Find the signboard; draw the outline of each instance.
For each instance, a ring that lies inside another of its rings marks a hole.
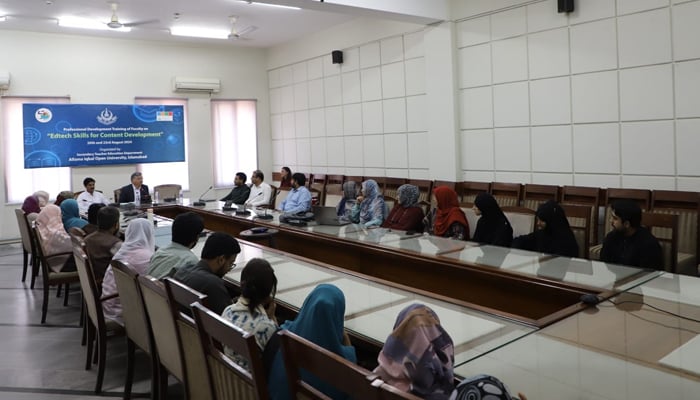
[[[183,106],[165,105],[31,104],[23,104],[24,142],[24,165],[26,169],[39,168],[145,163],[173,162],[185,160],[184,115]]]

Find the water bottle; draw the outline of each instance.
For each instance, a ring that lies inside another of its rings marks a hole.
[[[181,205],[184,204],[184,195],[182,190],[180,190],[179,193],[179,203],[177,203]]]
[[[159,203],[159,193],[158,191],[154,191],[154,203],[157,204]]]

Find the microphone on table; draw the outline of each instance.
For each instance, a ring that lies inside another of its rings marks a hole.
[[[206,204],[202,199],[202,197],[210,191],[213,187],[213,185],[210,185],[208,189],[199,196],[198,201],[194,202],[193,205],[196,206],[202,207],[206,205]]]
[[[244,202],[244,210],[242,211],[237,211],[236,210],[235,215],[250,215],[250,211],[247,211],[245,208],[249,203],[247,200],[245,204]],[[263,192],[260,192],[258,195],[254,196],[254,198],[249,200],[253,200],[263,195]]]
[[[267,211],[267,207],[266,206],[264,213],[264,215],[257,215],[256,218],[258,219],[262,219],[266,220],[274,218],[273,217],[272,215],[268,215]],[[275,193],[275,197],[276,196],[278,195],[280,191],[278,189]],[[262,193],[263,192],[259,193],[262,194]]]

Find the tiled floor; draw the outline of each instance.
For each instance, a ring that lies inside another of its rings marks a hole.
[[[80,313],[80,297],[77,287],[71,291],[68,307],[63,307],[63,297],[57,299],[55,287],[51,290],[46,324],[40,324],[42,295],[41,275],[37,280],[34,290],[29,289],[29,276],[26,282],[21,282],[22,250],[19,244],[0,245],[0,305],[0,360],[0,399],[33,400],[94,399],[101,397],[122,397],[126,364],[126,349],[125,338],[119,337],[109,341],[107,352],[107,363],[102,393],[98,396],[93,393],[97,372],[97,365],[85,371],[86,348],[80,345],[81,329],[78,325]],[[150,398],[150,382],[149,359],[142,353],[137,352],[133,398]],[[178,385],[171,385],[168,398],[182,398]]]

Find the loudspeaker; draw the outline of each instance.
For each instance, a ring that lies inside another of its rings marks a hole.
[[[331,52],[332,58],[332,63],[335,64],[342,64],[343,62],[343,55],[342,51],[338,50],[335,50]]]
[[[561,13],[566,13],[573,12],[574,10],[574,0],[558,0],[558,12]]]

